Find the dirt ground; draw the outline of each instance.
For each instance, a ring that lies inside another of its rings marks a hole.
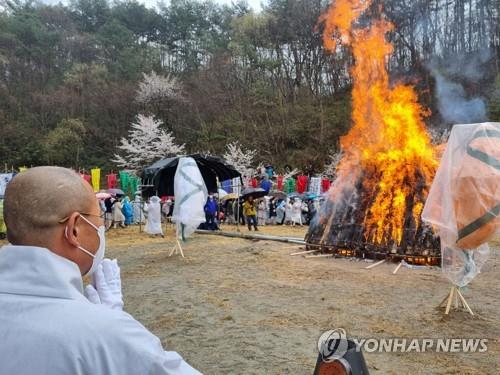
[[[107,234],[107,257],[116,257],[120,262],[126,310],[159,337],[168,349],[180,352],[186,360],[205,374],[312,374],[316,362],[318,337],[327,329],[344,328],[349,336],[361,338],[488,338],[488,353],[364,353],[371,374],[500,374],[500,261],[498,255],[500,242],[494,243],[490,260],[481,273],[469,286],[464,294],[476,315],[471,316],[464,312],[453,312],[447,317],[436,307],[447,293],[450,286],[439,269],[412,270],[403,268],[393,276],[394,264],[385,264],[366,271],[366,262],[332,258],[310,259],[288,254],[300,250],[300,245],[266,241],[254,241],[199,234],[191,237],[183,246],[186,258],[168,256],[174,240],[174,229],[169,227],[164,238],[152,238],[135,227],[112,230]],[[297,237],[303,237],[307,228],[291,227],[264,227],[260,233]],[[234,227],[222,228],[233,232]]]
[[[243,240],[209,235],[193,235],[183,246],[186,259],[179,256],[168,257],[174,238],[173,228],[169,228],[165,239],[150,237],[134,227],[109,232],[107,256],[118,258],[121,266],[126,310],[158,336],[167,348],[180,352],[186,360],[205,374],[312,374],[317,356],[317,338],[326,330],[343,327],[350,336],[366,338],[488,338],[488,353],[364,353],[371,374],[500,374],[500,290],[498,281],[500,265],[496,250],[483,271],[470,285],[464,294],[476,315],[472,317],[464,312],[454,312],[447,317],[436,307],[447,293],[450,285],[438,269],[413,270],[401,268],[397,275],[392,275],[395,264],[384,264],[370,270],[363,269],[368,263],[343,259],[311,259],[288,255],[301,247],[277,242]],[[261,233],[302,237],[307,229],[296,227],[264,227]],[[496,243],[493,248],[500,249],[500,243]]]

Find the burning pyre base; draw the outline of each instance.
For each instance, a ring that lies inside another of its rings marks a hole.
[[[421,221],[417,224],[409,214],[403,229],[403,235],[399,245],[392,238],[384,238],[381,244],[366,239],[370,237],[370,231],[363,223],[363,211],[354,209],[355,205],[347,205],[339,210],[332,201],[327,200],[311,224],[305,238],[307,250],[319,250],[324,253],[329,253],[346,257],[354,257],[364,259],[391,259],[395,261],[404,260],[408,263],[418,265],[440,265],[440,247],[439,238],[433,234],[432,229]]]

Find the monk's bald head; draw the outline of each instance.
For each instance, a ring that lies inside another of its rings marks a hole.
[[[4,210],[4,219],[7,226],[7,232],[9,242],[15,245],[26,245],[41,246],[45,245],[47,240],[46,236],[59,225],[60,220],[75,212],[88,212],[96,204],[95,196],[90,185],[75,172],[67,168],[45,166],[32,168],[15,176],[7,186],[5,193]]]

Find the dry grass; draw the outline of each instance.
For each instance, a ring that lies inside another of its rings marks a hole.
[[[316,340],[324,330],[343,327],[350,335],[360,337],[486,337],[490,339],[487,354],[443,353],[364,354],[371,374],[487,374],[500,373],[500,310],[498,274],[500,264],[495,250],[483,271],[464,292],[476,315],[472,317],[463,312],[454,312],[447,317],[436,307],[448,291],[449,284],[439,270],[410,270],[402,268],[397,275],[392,275],[395,264],[385,264],[368,271],[365,262],[342,259],[307,259],[289,254],[299,250],[301,246],[265,241],[252,241],[205,235],[194,235],[183,246],[186,258],[167,257],[174,242],[174,230],[169,226],[165,239],[148,237],[136,227],[109,231],[107,256],[118,258],[122,269],[126,310],[156,334],[168,348],[179,351],[189,362],[206,374],[311,374],[316,360]],[[263,227],[261,233],[302,237],[307,228],[293,227]],[[500,240],[492,248],[500,249]]]

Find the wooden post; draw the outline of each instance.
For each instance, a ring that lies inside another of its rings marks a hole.
[[[440,304],[439,307],[445,306],[445,315],[448,315],[450,311],[453,301],[456,309],[462,307],[468,311],[471,315],[475,315],[474,314],[470,307],[457,286],[453,285],[451,288],[449,293],[443,300]]]
[[[299,255],[308,254],[318,252],[321,250],[306,250],[308,251],[303,251],[292,253],[291,252],[290,256],[294,256]]]
[[[371,269],[386,262],[386,260],[384,259],[382,260],[377,262],[366,267],[364,268],[367,269]]]
[[[403,261],[401,261],[398,265],[393,272],[394,275],[397,273],[403,264]]]
[[[453,286],[450,291],[449,297],[448,300],[445,311],[445,315],[448,315],[450,310],[453,298],[455,291],[455,287]]]
[[[456,291],[464,306],[468,311],[471,315],[475,315],[474,314],[467,302],[458,288],[457,287]]]
[[[321,258],[332,257],[335,255],[331,254],[323,254],[319,255],[308,255],[304,257],[306,258]]]

